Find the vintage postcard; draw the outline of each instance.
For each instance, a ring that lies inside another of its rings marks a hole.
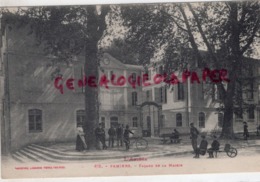
[[[129,176],[256,172],[260,172],[260,20],[260,1],[239,1],[235,2],[218,2],[131,4],[7,7],[0,7],[0,98],[2,179],[16,178],[82,177],[103,176]]]

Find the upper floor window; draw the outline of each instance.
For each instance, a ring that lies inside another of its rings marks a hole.
[[[78,127],[82,126],[84,121],[85,121],[85,110],[77,110],[76,113],[76,117],[77,127]]]
[[[31,109],[28,111],[29,117],[29,132],[42,132],[42,110],[36,109]]]
[[[199,114],[199,128],[205,128],[205,113],[201,112]]]
[[[132,118],[133,122],[133,127],[138,127],[138,118],[136,117],[134,117]]]
[[[151,97],[151,90],[147,90],[146,93],[146,101],[151,101],[152,100]]]
[[[165,85],[164,87],[160,87],[160,102],[163,103],[167,103],[167,88]]]
[[[148,80],[151,80],[151,70],[147,70],[145,73],[147,76],[148,74]]]
[[[133,106],[137,105],[137,92],[132,92],[132,104]]]
[[[183,83],[178,83],[177,88],[177,99],[180,100],[184,100],[184,87]]]
[[[182,125],[182,114],[181,113],[177,113],[176,116],[176,125],[177,127],[181,127]]]

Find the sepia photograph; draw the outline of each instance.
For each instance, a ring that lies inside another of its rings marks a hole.
[[[118,4],[110,4],[39,6],[0,6],[0,95],[1,147],[1,173],[3,179],[81,177],[97,177],[208,174],[260,172],[260,8],[260,1],[215,1],[210,2],[185,2]]]

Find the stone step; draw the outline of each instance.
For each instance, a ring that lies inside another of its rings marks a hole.
[[[46,147],[37,146],[33,145],[29,145],[28,148],[35,151],[35,152],[43,154],[49,157],[50,158],[60,160],[66,160],[71,161],[76,160],[97,160],[97,159],[101,160],[110,159],[119,158],[123,158],[123,157],[128,154],[123,153],[119,155],[113,156],[114,155],[109,155],[105,153],[102,154],[104,155],[88,155],[87,152],[80,155],[76,155],[70,154],[71,153],[67,152],[68,153],[62,152],[62,154],[59,154],[51,152],[51,150],[47,148],[45,151]],[[130,153],[131,157],[136,157],[140,155],[138,154],[131,154]]]
[[[30,159],[30,160],[35,162],[39,162],[39,160],[37,159],[38,158],[33,155],[27,152],[23,149],[22,149],[18,151],[20,152],[20,153],[28,159]]]
[[[33,150],[28,147],[24,148],[23,150],[30,154],[34,156],[38,159],[42,161],[50,162],[54,162],[58,163],[56,162],[61,162],[61,161],[53,159],[53,158],[48,157],[48,156]]]

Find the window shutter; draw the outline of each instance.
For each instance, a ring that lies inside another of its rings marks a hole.
[[[162,103],[166,103],[165,94],[165,90],[166,88],[165,87],[161,87],[161,90],[162,94],[161,92],[162,98],[161,102],[162,100]]]
[[[132,92],[128,91],[130,92],[127,92],[127,96],[128,106],[131,106],[132,104]]]
[[[142,91],[142,99],[139,100],[143,102],[148,101],[146,95],[146,91]]]

